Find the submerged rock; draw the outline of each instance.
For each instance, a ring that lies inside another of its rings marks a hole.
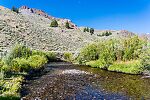
[[[84,71],[73,69],[71,69],[67,70],[69,69],[62,71],[62,74],[91,74],[89,73]]]

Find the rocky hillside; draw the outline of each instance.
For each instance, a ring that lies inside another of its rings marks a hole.
[[[76,51],[78,50],[85,45],[90,42],[106,38],[106,37],[101,37],[97,35],[100,34],[104,31],[98,30],[97,29],[93,35],[92,35],[88,32],[83,32],[83,28],[78,27],[68,19],[66,19],[56,18],[44,12],[44,11],[31,8],[25,6],[21,6],[23,7],[19,8],[19,13],[14,12],[9,9],[2,7],[0,7],[0,50],[1,52],[8,51],[12,45],[13,46],[16,43],[21,43],[26,45],[34,49],[46,50],[61,51]],[[126,37],[130,35],[134,35],[133,33],[126,31],[111,31],[112,35],[107,37],[108,38]],[[59,24],[59,27],[54,28],[50,27],[50,24],[53,19],[57,20]],[[72,28],[73,29],[66,29],[64,26],[67,20]]]

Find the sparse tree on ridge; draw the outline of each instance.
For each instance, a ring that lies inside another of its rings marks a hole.
[[[86,31],[89,32],[90,31],[88,27],[87,27]]]
[[[14,12],[19,13],[18,7],[17,9],[14,5],[11,10]]]
[[[91,35],[94,34],[94,28],[90,28],[90,31]]]
[[[86,32],[88,30],[85,28],[84,27],[83,32]]]
[[[69,29],[70,29],[70,26],[68,20],[65,25],[66,28]]]
[[[51,23],[50,27],[58,27],[58,22],[55,20],[54,19]]]

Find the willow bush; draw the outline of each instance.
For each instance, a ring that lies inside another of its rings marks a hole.
[[[84,64],[89,65],[93,67],[102,68],[111,70],[115,71],[115,69],[121,71],[125,73],[129,72],[130,73],[134,73],[134,71],[132,70],[136,70],[135,74],[136,73],[140,73],[141,72],[138,72],[138,67],[139,65],[142,66],[139,69],[141,71],[143,71],[141,68],[145,68],[147,67],[150,68],[150,55],[149,51],[147,47],[147,42],[137,36],[134,36],[132,37],[120,40],[118,40],[112,39],[103,41],[96,43],[90,44],[84,47],[81,51],[78,58],[78,62]],[[115,62],[120,62],[122,63],[121,64],[119,63],[113,63]],[[128,62],[130,62],[130,64],[129,64],[125,63]],[[136,63],[138,64],[133,64]],[[136,68],[137,65],[137,70]],[[140,64],[138,63],[142,63]],[[145,67],[143,67],[144,65]],[[124,63],[121,62],[124,62]],[[121,66],[123,67],[120,67]]]
[[[4,61],[7,65],[11,65],[11,61],[16,58],[27,58],[32,55],[32,50],[31,52],[30,48],[27,47],[19,44],[18,44],[14,46],[11,50],[6,56],[4,59]]]

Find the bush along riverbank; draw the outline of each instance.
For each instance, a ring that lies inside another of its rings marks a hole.
[[[90,44],[84,47],[81,51],[77,59],[78,63],[86,65],[97,68],[105,69],[106,70],[119,72],[133,74],[141,74],[146,71],[149,71],[150,69],[150,48],[146,39],[142,39],[137,36],[133,36],[135,37],[132,37],[120,40],[107,40],[95,43]]]
[[[34,50],[32,50],[29,48],[25,46],[21,45],[15,45],[7,55],[0,60],[0,68],[1,72],[0,73],[0,100],[19,100],[20,98],[20,92],[22,83],[24,80],[24,78],[27,74],[30,78],[30,75],[37,71],[41,70],[48,61],[51,61],[56,60],[56,56],[54,53],[50,52],[46,52]]]

